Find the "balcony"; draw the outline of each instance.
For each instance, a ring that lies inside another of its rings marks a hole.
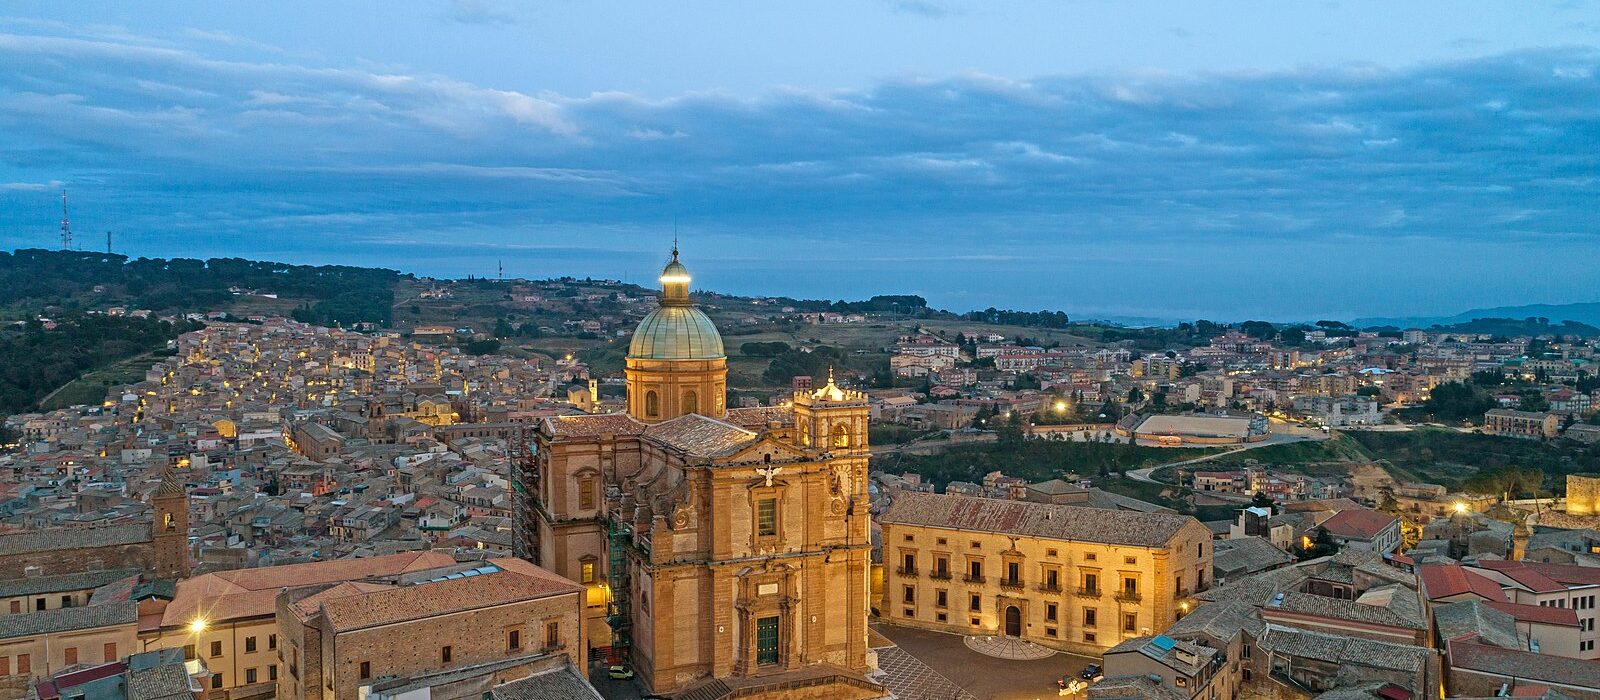
[[[962,580],[966,583],[973,584],[983,584],[985,581],[985,577],[981,575],[973,575],[969,574],[963,576]]]
[[[1100,598],[1102,594],[1101,588],[1081,587],[1076,590],[1075,595],[1081,597],[1096,598]]]
[[[952,577],[950,570],[941,570],[937,569],[930,572],[929,577],[930,579],[939,580],[950,580]]]
[[[904,566],[895,568],[896,575],[902,577],[918,577],[918,571],[916,567],[902,567]]]
[[[1137,591],[1122,590],[1115,595],[1115,599],[1120,602],[1138,603],[1141,602],[1142,598]]]
[[[1039,592],[1053,594],[1058,594],[1062,593],[1062,588],[1057,584],[1042,583],[1035,588]]]
[[[1021,579],[1002,578],[999,582],[1000,587],[1003,589],[1007,589],[1014,590],[1019,592],[1025,589],[1025,585]]]

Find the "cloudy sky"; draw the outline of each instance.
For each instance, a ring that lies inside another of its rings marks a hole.
[[[7,2],[0,18],[0,248],[57,245],[60,188],[71,191],[74,229],[85,248],[103,249],[107,229],[118,252],[155,256],[243,256],[316,263],[372,264],[433,275],[494,274],[652,279],[676,228],[699,284],[724,291],[835,298],[918,292],[943,308],[1054,308],[1076,315],[1294,319],[1457,312],[1473,306],[1600,299],[1600,2],[1329,2],[956,2],[933,0],[807,2],[459,2],[100,3]]]

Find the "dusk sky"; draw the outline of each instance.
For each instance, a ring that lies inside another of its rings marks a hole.
[[[831,299],[915,292],[941,308],[1061,309],[1075,316],[1296,320],[1452,313],[1477,306],[1600,300],[1600,1],[1512,2],[869,2],[490,2],[61,3],[9,1],[0,11],[0,249],[57,246],[61,188],[71,192],[73,229],[85,249],[103,250],[109,229],[117,252],[138,256],[223,256],[381,266],[441,276],[487,275],[612,277],[649,284],[677,233],[698,286],[729,292]]]

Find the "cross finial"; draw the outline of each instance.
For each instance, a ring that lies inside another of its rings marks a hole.
[[[833,384],[835,380],[834,377],[834,369],[832,365],[830,365],[828,371],[828,383]]]
[[[674,236],[672,248],[671,253],[673,261],[677,261],[679,253],[678,248],[678,239],[676,233]]]

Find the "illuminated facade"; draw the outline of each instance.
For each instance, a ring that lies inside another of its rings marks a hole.
[[[689,275],[675,253],[663,272],[661,305],[639,324],[627,360],[628,413],[553,417],[542,422],[533,437],[534,473],[519,476],[519,554],[588,587],[588,636],[631,664],[651,692],[678,693],[718,684],[739,688],[740,697],[872,698],[883,695],[882,688],[867,679],[870,549],[867,480],[867,398],[831,382],[817,390],[796,392],[788,406],[726,409],[726,358],[719,333],[688,295]]]

